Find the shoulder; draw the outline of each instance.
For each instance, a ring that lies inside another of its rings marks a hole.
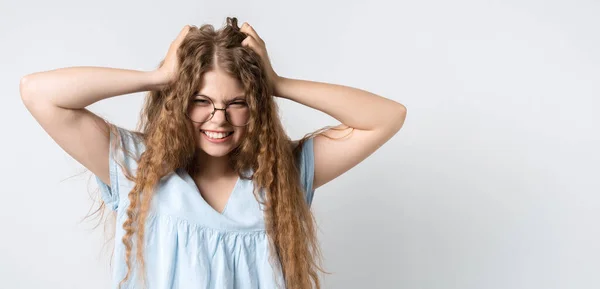
[[[313,137],[309,137],[294,141],[292,141],[293,150],[295,157],[296,165],[298,166],[300,175],[300,180],[304,190],[307,203],[311,205],[314,193],[313,185],[314,181],[314,142]]]
[[[142,133],[124,128],[113,124],[110,124],[110,143],[111,147],[110,150],[112,158],[120,158],[126,161],[133,161],[137,162],[142,154],[146,147],[144,141],[144,136]]]
[[[116,210],[122,206],[121,202],[127,202],[127,197],[120,194],[127,194],[134,185],[131,179],[137,170],[137,165],[142,154],[145,149],[144,139],[143,134],[109,123],[110,134],[109,155],[109,170],[110,182],[106,185],[98,176],[94,176],[99,186],[102,199],[111,209]]]

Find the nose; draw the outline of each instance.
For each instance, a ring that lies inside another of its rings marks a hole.
[[[211,119],[211,123],[212,122],[219,124],[227,122],[226,116],[225,113],[226,113],[224,109],[215,109],[215,110]]]

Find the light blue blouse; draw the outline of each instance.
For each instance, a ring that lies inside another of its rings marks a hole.
[[[147,274],[147,289],[204,288],[235,289],[266,288],[275,288],[278,281],[285,289],[280,263],[274,269],[269,262],[269,249],[262,207],[252,193],[253,181],[239,178],[222,213],[217,212],[202,198],[192,177],[183,169],[179,169],[161,180],[153,198],[151,212],[147,218],[146,229],[145,259]],[[114,242],[115,246],[112,277],[112,288],[117,288],[126,273],[125,248],[121,240],[125,233],[121,226],[127,217],[126,212],[129,202],[127,195],[135,185],[125,177],[121,168],[114,159],[123,160],[128,169],[135,174],[138,160],[145,147],[140,138],[124,128],[116,127],[121,139],[121,145],[127,148],[134,156],[125,155],[122,150],[113,151],[113,145],[110,146],[109,168],[110,174],[110,187],[95,175],[102,197],[106,205],[117,212],[117,223]],[[301,182],[306,193],[306,200],[310,207],[314,192],[312,185],[314,169],[313,139],[309,138],[304,144],[299,155]],[[122,288],[135,288],[133,282],[138,279],[135,270]],[[116,139],[111,131],[110,137],[111,143]]]

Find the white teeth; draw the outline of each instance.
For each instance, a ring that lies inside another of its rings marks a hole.
[[[202,131],[204,134],[213,139],[221,139],[228,136],[231,133],[219,133],[204,131]]]

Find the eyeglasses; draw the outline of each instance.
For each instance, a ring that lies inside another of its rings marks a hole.
[[[210,98],[200,95],[195,97],[189,106],[186,114],[189,119],[197,123],[204,123],[212,119],[217,110],[221,110],[224,111],[226,119],[230,124],[237,127],[246,126],[250,121],[250,111],[246,102],[242,100],[235,100],[227,104],[226,108],[216,108],[214,104]]]

